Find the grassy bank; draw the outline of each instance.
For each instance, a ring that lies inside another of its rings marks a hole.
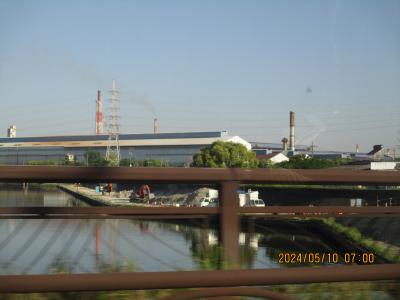
[[[345,226],[339,223],[333,218],[326,218],[322,219],[323,223],[333,230],[339,233],[343,234],[349,239],[361,246],[370,250],[383,257],[391,262],[400,263],[400,247],[399,247],[379,241],[374,240],[362,234],[357,228]]]

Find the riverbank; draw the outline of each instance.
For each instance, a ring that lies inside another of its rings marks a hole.
[[[178,185],[157,186],[150,191],[155,194],[155,197],[148,202],[150,203],[144,203],[145,200],[136,200],[135,202],[131,202],[129,197],[133,191],[131,190],[124,190],[122,185],[122,190],[110,193],[106,192],[104,195],[98,192],[93,188],[85,186],[73,184],[57,184],[56,187],[93,206],[139,206],[144,207],[167,206],[193,206],[196,201],[198,202],[201,198],[206,197],[209,188],[206,188],[197,186],[193,187],[185,187],[183,188]]]
[[[145,204],[131,203],[129,197],[124,196],[117,193],[109,193],[103,194],[99,193],[92,189],[82,186],[74,184],[58,184],[57,187],[62,190],[87,203],[93,206],[149,206]]]
[[[345,222],[339,222],[333,218],[325,218],[321,221],[333,231],[339,234],[343,235],[348,239],[354,242],[354,243],[372,251],[389,261],[395,263],[400,263],[400,247],[387,242],[376,240],[370,237],[365,235],[357,228],[353,226],[350,227],[340,224]],[[390,228],[394,231],[396,229]]]

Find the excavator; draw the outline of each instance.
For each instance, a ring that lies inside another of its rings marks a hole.
[[[152,193],[151,192],[150,187],[146,184],[143,185],[141,185],[139,189],[137,191],[133,190],[131,195],[130,196],[131,201],[135,200],[139,200],[143,201],[147,200],[147,203],[150,203],[148,202],[156,196]]]

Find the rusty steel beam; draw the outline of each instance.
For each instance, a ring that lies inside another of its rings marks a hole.
[[[312,206],[314,207],[306,206],[267,206],[265,207],[241,207],[238,209],[238,213],[243,214],[264,214],[267,216],[272,214],[275,215],[310,215],[314,216],[323,215],[327,215],[335,217],[346,216],[367,216],[371,215],[384,216],[400,216],[400,206],[384,207],[369,206],[363,207],[335,206]]]
[[[240,257],[238,241],[239,237],[240,225],[240,218],[237,212],[239,205],[239,201],[237,191],[239,187],[238,182],[231,182],[224,182],[221,184],[220,193],[221,202],[219,219],[220,227],[220,235],[222,243],[224,247],[224,252],[225,260],[230,266],[235,267],[240,266]]]
[[[376,185],[400,185],[400,172],[396,171],[381,171],[359,170],[335,169],[304,170],[288,169],[237,169],[227,168],[223,169],[211,168],[142,168],[120,167],[74,167],[52,166],[0,166],[0,182],[114,182],[148,182],[171,183],[218,183],[224,181],[235,181],[243,183],[279,183],[302,184],[353,184]]]
[[[70,219],[74,220],[89,219],[95,219],[99,220],[110,219],[120,219],[120,220],[124,219],[155,220],[169,220],[206,219],[211,215],[149,215],[116,215],[118,216],[112,215],[0,215],[0,219]]]
[[[0,275],[0,293],[25,293],[48,292],[83,291],[139,290],[154,289],[192,288],[213,287],[255,286],[289,284],[298,284],[332,282],[359,281],[384,280],[400,280],[400,264],[383,264],[379,265],[353,265],[349,266],[311,267],[272,269],[240,270],[206,271],[153,272],[123,273],[83,274],[33,275]]]
[[[219,208],[215,207],[205,207],[201,208],[187,207],[105,207],[100,207],[95,207],[0,207],[0,215],[38,215],[44,217],[48,215],[53,216],[74,216],[78,217],[85,216],[124,216],[167,215],[213,215],[218,214]]]
[[[287,295],[269,290],[260,288],[238,287],[226,287],[222,288],[211,288],[187,291],[174,293],[173,295],[161,299],[164,300],[182,300],[199,299],[212,297],[213,298],[217,297],[232,296],[244,296],[260,298],[266,298],[272,300],[292,300],[293,298]],[[231,299],[230,297],[225,299]]]
[[[151,217],[164,218],[185,218],[204,217],[210,215],[216,215],[223,211],[223,207],[204,207],[200,208],[196,207],[0,207],[0,218],[16,217],[27,218],[97,218],[105,219],[110,218]],[[235,213],[246,215],[251,215],[257,217],[282,217],[321,216],[338,217],[351,215],[356,217],[369,216],[400,217],[400,206],[386,207],[375,207],[377,206],[363,207],[331,206],[317,206],[313,207],[305,206],[268,206],[266,207],[235,207]],[[228,208],[234,209],[228,201]],[[232,223],[227,228],[232,228]]]

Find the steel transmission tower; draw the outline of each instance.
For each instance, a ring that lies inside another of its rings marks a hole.
[[[119,136],[119,132],[120,126],[119,121],[118,96],[118,92],[116,89],[116,84],[114,79],[112,82],[112,88],[110,92],[111,93],[110,104],[110,109],[108,119],[108,136],[109,134],[106,156],[107,161],[115,161],[116,165],[119,166],[120,158]]]

